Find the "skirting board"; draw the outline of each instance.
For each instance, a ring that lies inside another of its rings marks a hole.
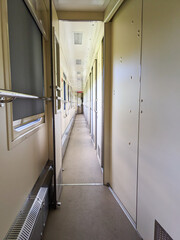
[[[138,235],[139,235],[142,240],[143,240],[143,239],[140,234],[137,230],[136,224],[134,220],[133,220],[131,216],[127,210],[124,206],[123,204],[118,197],[111,187],[108,187],[113,196],[117,202],[124,213],[130,222],[133,227],[136,231]]]

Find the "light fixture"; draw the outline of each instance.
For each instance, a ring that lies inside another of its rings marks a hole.
[[[76,59],[76,65],[81,65],[81,59]]]
[[[74,35],[74,44],[77,45],[82,45],[82,38],[83,34],[78,32],[75,32]]]

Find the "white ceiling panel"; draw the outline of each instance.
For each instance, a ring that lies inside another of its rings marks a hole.
[[[98,34],[103,27],[103,22],[76,22],[64,21],[60,21],[60,40],[61,48],[63,52],[63,56],[65,57],[68,68],[68,73],[66,73],[68,76],[68,81],[70,81],[75,91],[83,90],[83,87],[86,80],[93,54],[95,50],[96,42]],[[82,35],[81,44],[74,44],[74,33],[81,33]]]
[[[57,10],[66,11],[104,11],[108,4],[110,0],[54,0],[54,3]]]

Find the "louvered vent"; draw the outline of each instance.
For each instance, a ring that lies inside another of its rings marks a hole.
[[[37,219],[39,212],[41,208],[41,201],[40,201],[36,199],[35,200],[26,219],[24,224],[18,237],[18,240],[25,240],[30,239],[31,234]]]
[[[159,223],[155,220],[155,233],[154,240],[173,240],[169,235]]]
[[[82,33],[76,32],[74,34],[74,44],[77,45],[82,45]]]
[[[76,59],[76,65],[81,65],[81,59]]]
[[[43,206],[47,205],[48,199],[47,200],[48,194],[48,188],[41,187],[35,199],[30,198],[24,206],[22,210],[20,212],[15,221],[4,240],[29,240],[36,239],[36,240],[40,239],[43,227],[44,224],[46,219],[43,218],[44,214],[43,210],[46,211],[48,210]],[[45,214],[45,217],[47,217],[47,214]],[[39,229],[39,231],[36,230]]]
[[[25,221],[31,207],[34,200],[35,199],[31,199],[26,202],[16,218],[13,224],[9,230],[5,238],[4,239],[4,240],[17,239],[18,239],[18,236],[20,232]]]

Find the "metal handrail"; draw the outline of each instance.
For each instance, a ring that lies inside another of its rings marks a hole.
[[[63,89],[58,86],[56,86],[56,90],[59,91],[63,91],[61,90]]]
[[[46,97],[41,97],[33,95],[26,94],[22,93],[14,92],[10,90],[0,89],[0,98],[9,98],[11,98],[7,100],[1,99],[0,99],[0,103],[6,103],[11,102],[17,98],[24,99],[38,99],[47,101],[51,101],[53,99]]]
[[[76,103],[76,102],[64,100],[63,98],[57,96],[56,99],[56,100],[61,101],[64,103]]]

